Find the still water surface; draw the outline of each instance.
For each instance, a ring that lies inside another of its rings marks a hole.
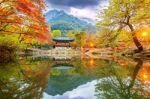
[[[54,60],[46,57],[36,58],[27,57],[25,58],[19,58],[17,61],[5,64],[0,64],[0,99],[150,99],[150,61],[146,60],[136,59],[114,58],[113,60],[91,59],[86,59],[74,58],[70,60]]]

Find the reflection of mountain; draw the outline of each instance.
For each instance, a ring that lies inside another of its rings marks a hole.
[[[90,23],[86,21],[73,16],[68,14],[63,11],[53,10],[52,10],[47,13],[46,14],[46,19],[50,25],[51,25],[52,29],[58,29],[64,32],[70,31],[74,30],[72,31],[79,31],[84,30],[90,32],[95,32],[95,26],[94,26]]]
[[[45,92],[50,95],[54,96],[58,94],[62,95],[64,93],[67,91],[70,91],[76,88],[81,85],[93,80],[94,79],[96,78],[92,76],[90,76],[90,77],[80,73],[79,70],[76,69],[80,69],[79,68],[71,64],[65,62],[63,63],[56,63],[56,64],[52,66],[51,73],[50,77],[48,81],[48,86]]]
[[[83,76],[79,75],[75,75],[69,76],[65,75],[65,76],[63,75],[59,75],[61,76],[51,76],[48,82],[48,86],[46,90],[44,91],[48,94],[54,96],[59,94],[61,95],[66,92],[69,91],[70,91],[81,85],[93,80],[95,78],[90,77],[86,77],[82,75]]]

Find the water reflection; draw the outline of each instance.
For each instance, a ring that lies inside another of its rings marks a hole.
[[[3,99],[39,99],[42,97],[44,89],[45,89],[47,82],[47,77],[49,73],[50,67],[49,68],[49,63],[46,61],[34,61],[19,60],[19,62],[11,63],[9,63],[4,66],[0,66],[0,98]]]
[[[46,89],[46,93],[53,96],[58,95],[63,95],[65,92],[70,91],[85,83],[95,79],[90,76],[85,75],[82,70],[77,64],[76,66],[73,60],[71,60],[67,63],[66,61],[58,61],[54,63],[57,63],[52,66],[51,75],[49,78],[48,83],[48,85]]]
[[[77,87],[76,87],[73,89],[69,91],[67,91],[61,95],[57,94],[59,95],[50,95],[46,93],[44,93],[44,95],[43,99],[96,99],[95,95],[94,97],[95,91],[95,86],[97,82],[97,80],[93,80],[93,81],[85,83],[85,84],[80,85]]]
[[[18,61],[6,64],[1,64],[0,69],[0,97],[4,97],[1,99],[60,99],[146,99],[150,98],[150,62],[145,60],[135,59],[114,58],[114,60],[104,60],[89,58],[83,59],[79,58],[75,58],[68,60],[54,60],[50,58],[46,57],[37,58],[29,57],[23,58],[19,57]]]
[[[101,80],[99,81],[101,82],[96,85],[97,97],[99,99],[130,99],[146,99],[150,98],[150,89],[149,87],[146,91],[146,86],[147,88],[150,84],[149,81],[146,83],[142,83],[145,82],[145,79],[144,79],[139,76],[141,74],[138,74],[143,65],[143,61],[139,59],[135,59],[135,60],[137,63],[133,70],[131,70],[131,74],[127,73],[124,73],[117,70],[115,66],[111,65],[110,69],[111,75],[112,76]]]

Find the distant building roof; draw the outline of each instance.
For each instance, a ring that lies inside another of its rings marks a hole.
[[[69,37],[56,37],[52,39],[54,40],[52,41],[59,42],[65,42],[65,43],[74,41],[74,39]]]

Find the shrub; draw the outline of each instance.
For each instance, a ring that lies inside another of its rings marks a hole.
[[[19,43],[19,42],[15,36],[0,36],[0,63],[4,62],[5,63],[10,61],[14,59],[16,55],[16,51],[19,49],[24,47],[24,45]]]

